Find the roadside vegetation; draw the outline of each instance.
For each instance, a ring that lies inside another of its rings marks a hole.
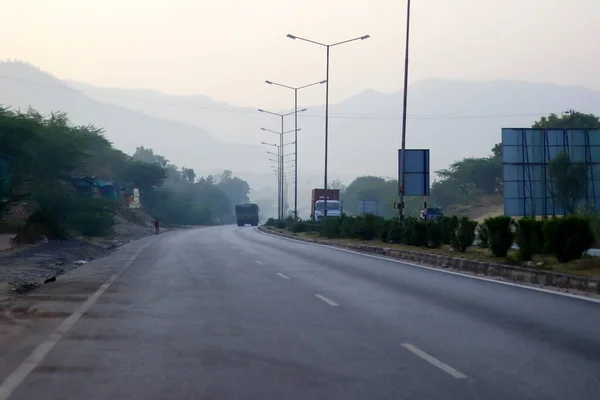
[[[571,162],[568,153],[560,153],[549,165],[549,178],[553,183],[553,199],[568,212],[567,216],[544,219],[529,217],[513,219],[499,214],[480,218],[469,218],[469,209],[483,205],[502,205],[503,197],[502,146],[497,143],[488,157],[464,159],[453,164],[448,169],[436,171],[437,179],[432,186],[428,204],[445,209],[445,216],[434,220],[424,221],[417,217],[423,205],[423,198],[409,198],[405,200],[405,220],[399,220],[393,205],[397,198],[397,181],[378,177],[359,177],[346,187],[340,182],[333,182],[342,192],[345,213],[341,218],[331,219],[319,224],[310,221],[268,220],[265,226],[300,236],[337,240],[367,242],[374,245],[398,247],[451,256],[579,274],[600,276],[600,257],[587,256],[585,252],[597,244],[600,237],[600,218],[595,209],[583,209],[583,200],[587,191],[588,168],[584,163]],[[533,129],[600,129],[600,119],[596,116],[573,111],[563,116],[551,115],[533,123]],[[376,201],[383,205],[379,215],[359,214],[358,200]]]
[[[58,240],[76,236],[100,236],[109,234],[114,226],[115,214],[128,209],[135,188],[139,189],[142,210],[165,225],[205,225],[230,222],[234,220],[233,208],[234,204],[248,199],[249,188],[247,183],[227,171],[220,176],[197,177],[193,169],[177,167],[151,149],[139,147],[133,155],[128,155],[117,149],[106,139],[101,129],[91,125],[73,125],[65,113],[56,113],[46,116],[31,109],[25,113],[0,108],[0,232],[16,234],[15,242],[34,243],[44,237],[50,240]]]
[[[340,218],[327,219],[323,224],[310,221],[294,221],[291,217],[286,220],[270,219],[265,223],[265,227],[295,236],[316,239],[357,243],[444,255],[448,257],[463,258],[524,267],[592,276],[600,276],[600,257],[589,256],[584,253],[594,245],[595,238],[588,216],[576,214],[544,220],[537,220],[527,217],[516,220],[502,216],[488,218],[480,223],[467,217],[445,216],[435,220],[425,221],[411,216],[402,221],[396,218],[388,219],[368,214],[356,216],[344,215]],[[513,248],[515,243],[519,249]]]

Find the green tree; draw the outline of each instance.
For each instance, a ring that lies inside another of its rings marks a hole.
[[[160,165],[163,169],[167,167],[168,161],[165,157],[155,154],[152,149],[147,149],[142,146],[138,147],[132,157],[136,160],[142,161],[147,163],[156,164]]]
[[[162,185],[167,175],[166,169],[157,164],[151,164],[143,161],[139,161],[134,159],[125,164],[121,177],[125,182],[129,182],[134,186],[139,188],[143,192],[147,192]]]
[[[189,182],[194,183],[196,178],[196,174],[194,170],[190,168],[184,168],[186,167],[182,168],[182,175],[185,180]]]
[[[439,206],[446,207],[453,204],[471,204],[478,196],[485,195],[494,195],[502,192],[503,186],[502,153],[502,148],[501,144],[497,144],[491,149],[492,154],[491,156],[479,158],[466,158],[452,164],[449,168],[436,171],[437,179],[432,185],[431,192],[431,197]]]
[[[233,205],[237,204],[241,204],[245,202],[249,201],[249,196],[250,188],[247,182],[237,177],[234,176],[231,170],[224,171],[219,180],[218,187],[220,189],[225,193],[230,200]]]
[[[547,117],[543,117],[534,123],[532,127],[534,129],[574,129],[593,130],[600,129],[600,118],[592,114],[587,114],[571,110],[570,111],[560,116],[556,114],[551,114]]]
[[[339,189],[341,193],[342,192],[346,189],[346,187],[341,180],[337,179],[335,179],[329,183],[328,184],[328,188],[335,189]]]
[[[588,166],[584,163],[578,163],[572,162],[568,153],[564,152],[558,154],[555,158],[549,162],[548,169],[552,183],[552,187],[551,194],[554,200],[570,214],[574,213],[580,200],[586,196],[588,185]]]

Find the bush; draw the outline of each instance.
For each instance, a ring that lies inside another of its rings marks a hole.
[[[536,240],[537,246],[537,252],[540,254],[549,254],[544,250],[546,250],[546,246],[545,242],[544,233],[545,220],[536,220],[535,223],[535,227],[534,232]]]
[[[380,236],[383,228],[383,218],[371,214],[367,214],[363,216],[355,217],[354,221],[355,225],[354,227],[357,237],[363,240],[372,240],[375,238]]]
[[[298,221],[298,222],[293,223],[290,225],[288,225],[288,230],[293,233],[299,233],[306,232],[306,223],[302,221]]]
[[[306,228],[305,232],[319,232],[321,228],[321,224],[317,223],[313,221],[307,220],[309,221],[302,221],[303,224],[305,224]]]
[[[292,216],[289,216],[284,220],[286,224],[286,229],[291,230],[291,228],[295,223],[296,222]]]
[[[454,237],[459,225],[459,220],[457,216],[442,216],[435,221],[441,225],[442,238],[443,244],[449,245],[453,243]]]
[[[102,235],[110,231],[114,223],[114,217],[116,210],[115,204],[108,200],[102,199],[76,198],[71,205],[71,212],[68,218],[68,224],[79,233],[85,236],[93,237]]]
[[[517,222],[516,242],[519,247],[519,258],[523,261],[531,261],[534,254],[538,254],[543,243],[538,243],[537,229],[538,225],[536,219],[532,217],[523,217]]]
[[[356,222],[354,217],[349,217],[343,213],[339,220],[339,236],[346,238],[356,238],[358,235],[356,231]]]
[[[513,244],[515,234],[512,229],[514,224],[513,220],[509,217],[505,216],[497,216],[499,217],[487,218],[484,222],[489,233],[489,247],[491,250],[493,255],[497,257],[505,257]]]
[[[441,247],[443,234],[441,225],[438,221],[429,220],[425,222],[427,234],[427,247],[432,248],[437,248]]]
[[[562,218],[553,218],[545,222],[544,227],[544,236],[546,244],[546,248],[549,253],[554,254],[559,262],[566,263],[576,259],[580,259],[584,252],[593,246],[595,239],[594,235],[590,225],[590,218],[579,215],[570,215]]]
[[[268,227],[275,227],[277,222],[278,221],[273,218],[268,218],[264,225]]]
[[[401,243],[402,241],[404,231],[403,230],[403,221],[395,218],[390,221],[388,227],[388,241],[392,243]]]
[[[453,241],[451,245],[454,249],[460,252],[464,253],[473,243],[475,239],[475,231],[478,225],[477,221],[471,220],[466,217],[461,217],[458,221],[458,226],[456,231],[453,237]]]
[[[277,221],[276,219],[275,227],[279,229],[286,229],[288,225],[287,224],[285,220],[280,220],[279,218]]]
[[[329,238],[339,238],[341,234],[341,228],[342,220],[347,217],[344,216],[344,218],[327,218],[322,222],[322,226],[319,232],[321,236]]]
[[[405,220],[405,244],[418,247],[426,247],[428,243],[428,238],[427,225],[425,221],[418,219],[414,217],[410,217]]]
[[[321,225],[312,221],[298,220],[298,221],[291,224],[288,228],[289,231],[293,233],[316,232],[318,232],[321,227]]]
[[[478,247],[487,249],[488,247],[489,249],[489,231],[487,227],[484,222],[484,224],[479,224],[477,227],[476,234],[478,241]]]

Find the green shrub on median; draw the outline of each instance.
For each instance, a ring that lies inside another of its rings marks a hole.
[[[486,219],[482,225],[466,217],[444,217],[429,222],[412,216],[402,220],[394,218],[388,220],[372,215],[349,216],[344,214],[338,218],[330,218],[323,222],[283,220],[269,220],[265,225],[273,225],[294,233],[315,232],[322,237],[334,239],[338,238],[363,240],[368,241],[378,239],[385,243],[395,243],[417,247],[438,248],[446,244],[446,240],[453,240],[449,244],[454,250],[464,253],[471,247],[477,237],[481,248],[490,250],[495,257],[502,257],[506,263],[511,259],[518,264],[523,261],[529,261],[535,254],[554,255],[560,263],[578,259],[595,243],[595,237],[590,226],[590,218],[582,215],[575,215],[543,221],[538,221],[532,218],[522,218],[517,224],[509,217],[503,216]],[[520,246],[519,257],[507,255],[515,239]]]
[[[439,248],[443,243],[443,239],[442,241],[443,236],[442,227],[440,223],[436,221],[430,220],[425,222],[427,239],[427,248]]]
[[[443,244],[447,245],[451,245],[454,241],[454,237],[459,225],[459,220],[457,216],[442,216],[435,221],[440,224],[442,233],[442,238]]]
[[[478,225],[477,221],[471,220],[466,217],[461,217],[458,221],[458,225],[453,235],[452,248],[462,253],[466,252],[468,248],[472,245],[475,239],[475,231]]]
[[[536,231],[538,225],[536,219],[532,217],[523,217],[517,222],[516,241],[519,248],[519,258],[523,261],[530,261],[534,255],[539,253],[543,243],[538,243],[538,236]]]
[[[277,222],[277,220],[273,218],[268,218],[264,225],[268,227],[275,227]]]
[[[487,227],[484,222],[484,224],[478,224],[476,231],[476,236],[478,240],[478,247],[484,249],[488,249],[489,247],[489,231]]]
[[[486,226],[489,233],[489,247],[493,255],[497,257],[505,257],[513,244],[515,235],[513,231],[514,222],[510,217],[504,216],[500,216],[496,217],[485,219],[484,223]]]
[[[544,235],[546,252],[555,255],[557,259],[560,263],[566,263],[570,261],[580,259],[585,251],[591,248],[596,240],[590,225],[590,218],[582,215],[569,215],[561,218],[553,218],[545,221],[544,226]]]

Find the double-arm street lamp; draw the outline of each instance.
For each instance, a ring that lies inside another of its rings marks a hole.
[[[280,114],[262,109],[258,109],[259,112],[265,113],[277,116],[281,118],[281,132],[273,131],[265,128],[261,128],[261,130],[278,134],[280,135],[280,143],[279,148],[282,149],[284,145],[283,142],[283,135],[290,133],[295,131],[295,130],[284,132],[284,117],[301,112],[306,111],[306,108],[304,109],[284,114]],[[283,203],[283,175],[281,175],[280,180],[280,190],[281,196],[280,203],[281,201],[279,217],[282,219],[284,214],[283,211],[284,204]],[[280,161],[282,166],[283,171],[283,166],[284,156],[282,152],[281,153]]]
[[[295,150],[296,158],[295,156],[294,177],[294,219],[297,220],[298,219],[297,206],[297,188],[298,190],[297,181],[298,166],[297,163],[297,134],[298,128],[297,124],[298,104],[298,90],[321,84],[326,83],[325,80],[301,86],[297,87],[288,86],[286,85],[266,80],[265,83],[272,85],[278,86],[289,89],[294,90],[294,99],[295,131],[296,129],[295,138]]]
[[[326,59],[326,89],[325,132],[325,155],[324,178],[324,189],[327,190],[328,151],[328,121],[329,113],[328,115],[329,103],[328,99],[329,91],[329,70],[330,48],[355,41],[368,39],[371,36],[367,35],[331,44],[326,44],[303,38],[289,34],[286,36],[291,39],[305,41],[320,46],[325,47],[327,56]],[[327,196],[325,196],[324,203],[324,215],[327,216]]]

